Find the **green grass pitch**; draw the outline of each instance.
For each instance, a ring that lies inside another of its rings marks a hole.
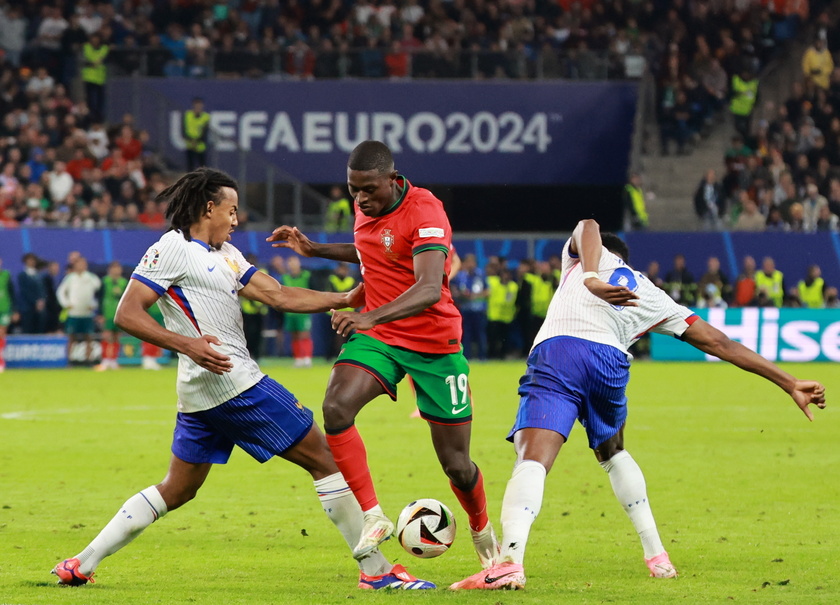
[[[514,593],[451,593],[447,591],[372,593],[356,590],[357,571],[346,546],[320,509],[308,474],[279,459],[261,466],[238,450],[228,465],[214,469],[197,499],[151,526],[143,536],[99,566],[96,584],[78,588],[58,587],[48,572],[58,561],[80,551],[130,495],[162,479],[168,460],[175,410],[174,369],[154,373],[131,369],[101,374],[79,369],[60,371],[8,371],[0,376],[0,604],[184,604],[468,603],[497,604],[544,603],[694,604],[699,603],[840,604],[840,454],[837,446],[838,412],[833,399],[840,391],[840,373],[833,364],[789,365],[790,372],[827,383],[829,406],[811,424],[782,391],[759,378],[723,364],[662,364],[643,362],[633,365],[626,446],[643,468],[660,532],[681,577],[673,581],[648,579],[638,539],[577,426],[549,477],[542,512],[534,526],[526,558],[527,590]],[[456,513],[460,533],[449,553],[431,561],[412,558],[392,540],[383,547],[386,556],[442,587],[478,570],[463,516],[434,457],[425,423],[409,417],[413,399],[406,388],[401,402],[380,398],[364,409],[357,423],[368,445],[371,466],[383,506],[394,520],[403,506],[419,496],[441,499]],[[515,456],[505,438],[517,406],[516,388],[524,363],[475,364],[470,379],[476,404],[472,453],[485,474],[491,518],[498,528],[501,499]],[[265,368],[310,407],[318,410],[330,368],[326,364],[302,371],[277,362]]]

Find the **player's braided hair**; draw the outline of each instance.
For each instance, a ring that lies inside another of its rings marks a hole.
[[[190,226],[199,221],[206,211],[206,204],[209,199],[218,205],[221,201],[221,190],[226,186],[238,192],[237,182],[225,172],[203,167],[183,175],[176,183],[164,190],[156,197],[156,201],[169,201],[164,217],[170,221],[170,230],[180,230],[188,241],[191,241]]]
[[[394,162],[392,154],[389,148],[383,142],[372,140],[368,140],[357,145],[350,155],[348,161],[348,167],[352,170],[365,171],[372,170],[376,170],[381,174],[385,174],[394,170]]]

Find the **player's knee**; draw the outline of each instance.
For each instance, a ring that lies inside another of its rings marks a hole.
[[[355,419],[354,413],[348,409],[348,402],[344,401],[340,395],[336,396],[331,396],[328,394],[323,403],[323,409],[324,423],[325,427],[332,429],[343,428],[352,425]]]
[[[190,487],[180,487],[174,488],[168,487],[164,484],[158,485],[158,490],[167,506],[167,510],[171,512],[187,503],[196,497],[198,489]]]
[[[442,462],[442,467],[444,472],[453,484],[460,489],[469,490],[473,486],[476,473],[476,468],[468,457],[464,460],[449,460]]]

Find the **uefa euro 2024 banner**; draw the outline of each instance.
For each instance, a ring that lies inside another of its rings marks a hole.
[[[698,315],[723,332],[730,338],[737,341],[771,361],[782,362],[840,361],[840,309],[808,309],[745,308],[741,309],[705,309],[697,311]],[[709,361],[719,361],[716,357],[710,356],[671,336],[652,334],[652,356],[654,360]]]
[[[136,112],[140,126],[150,130],[153,141],[166,141],[168,156],[183,159],[182,116],[195,96],[203,97],[214,130],[222,139],[217,145],[221,167],[237,175],[237,148],[255,152],[300,180],[313,183],[343,182],[348,153],[363,139],[383,140],[395,154],[397,168],[417,183],[460,184],[621,184],[626,180],[638,86],[631,82],[512,82],[343,80],[339,81],[191,80],[156,78],[139,81],[117,80],[110,85],[109,112],[115,118],[126,112]],[[127,92],[133,87],[141,93],[135,98]]]

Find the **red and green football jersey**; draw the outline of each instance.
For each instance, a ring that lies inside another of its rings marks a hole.
[[[446,256],[441,300],[414,316],[376,326],[365,333],[387,344],[425,353],[446,354],[460,351],[461,317],[453,301],[446,276],[450,268],[451,227],[441,202],[428,190],[412,186],[405,177],[399,176],[404,190],[398,201],[383,216],[369,217],[357,211],[354,232],[354,243],[361,262],[361,270],[365,284],[366,312],[392,301],[415,284],[413,257],[427,250],[441,250]]]

